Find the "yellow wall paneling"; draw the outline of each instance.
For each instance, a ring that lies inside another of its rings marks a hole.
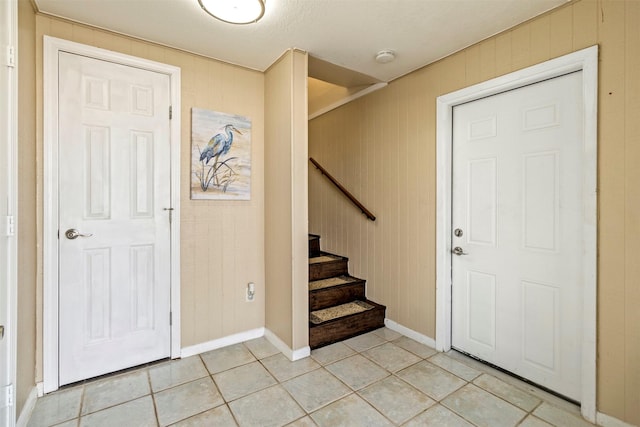
[[[375,223],[366,220],[313,172],[309,176],[309,216],[310,232],[321,235],[323,249],[348,256],[353,274],[367,279],[367,296],[386,305],[388,319],[428,337],[435,338],[436,324],[436,97],[594,45],[599,45],[598,76],[597,257],[597,345],[596,404],[599,418],[613,417],[632,425],[640,425],[640,300],[640,159],[640,5],[637,0],[576,0],[393,81],[385,88],[314,119],[309,124],[309,154],[326,167],[378,217]]]
[[[19,0],[19,42],[20,48],[19,111],[19,219],[23,226],[20,238],[18,267],[19,281],[18,309],[20,330],[17,399],[19,413],[36,383],[43,381],[43,329],[46,325],[43,316],[43,253],[42,249],[44,168],[43,113],[43,36],[46,35],[180,67],[182,80],[179,90],[181,105],[180,109],[181,133],[179,140],[180,158],[180,220],[181,240],[180,291],[181,349],[196,346],[209,349],[221,339],[264,327],[264,111],[264,74],[211,59],[64,20],[35,13],[29,0]],[[250,201],[193,201],[189,200],[190,110],[192,106],[219,111],[229,111],[252,118],[252,193]],[[256,294],[254,302],[245,302],[245,290],[248,282],[255,282]]]
[[[308,287],[300,285],[308,282],[307,167],[307,54],[293,49],[288,51],[265,72],[265,108],[266,112],[265,143],[265,163],[271,166],[265,170],[265,223],[270,224],[265,230],[265,257],[267,292],[265,328],[269,337],[278,344],[279,349],[292,360],[307,356],[310,351],[308,344]]]

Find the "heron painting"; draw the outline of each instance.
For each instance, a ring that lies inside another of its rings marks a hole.
[[[226,200],[250,200],[251,171],[251,120],[246,117],[218,112],[197,108],[192,108],[191,185],[191,199]]]

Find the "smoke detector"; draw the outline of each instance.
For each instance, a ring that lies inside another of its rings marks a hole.
[[[379,52],[378,52],[375,57],[376,62],[383,64],[385,64],[393,61],[394,60],[396,55],[394,51],[390,50],[383,50]]]

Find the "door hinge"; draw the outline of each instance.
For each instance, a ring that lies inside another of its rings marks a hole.
[[[14,406],[14,384],[10,384],[0,388],[0,408],[10,407]]]
[[[169,315],[169,323],[171,327],[172,325],[172,312],[170,312]]]
[[[171,121],[172,117],[172,106],[169,106],[169,118]]]
[[[14,67],[16,66],[16,62],[15,47],[13,46],[7,46],[6,55],[6,65],[9,67]]]
[[[15,234],[15,217],[11,215],[6,217],[6,236],[14,236]]]

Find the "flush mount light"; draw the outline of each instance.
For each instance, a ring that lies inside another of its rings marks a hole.
[[[257,22],[264,15],[265,9],[265,5],[264,0],[198,0],[202,8],[209,14],[215,18],[224,22],[235,24],[247,24]]]

